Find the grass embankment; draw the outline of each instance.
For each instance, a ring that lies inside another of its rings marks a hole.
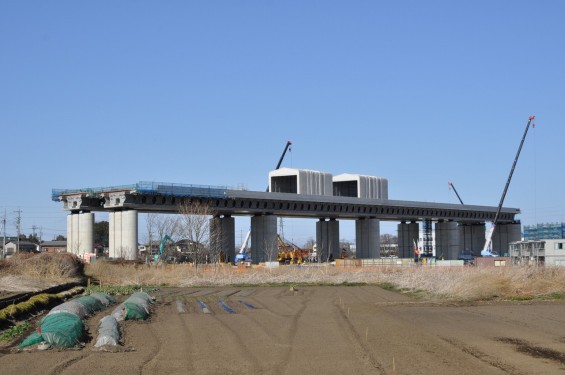
[[[84,268],[83,263],[78,260],[78,258],[70,254],[62,253],[43,253],[37,254],[23,253],[19,253],[6,260],[0,260],[0,279],[9,276],[25,277],[23,278],[34,280],[45,285],[60,284],[78,280],[82,277]]]
[[[565,299],[565,268],[521,267],[496,268],[492,267],[455,267],[451,268],[437,267],[381,267],[351,268],[328,266],[307,266],[303,267],[285,266],[273,269],[254,267],[250,269],[240,269],[227,266],[213,267],[202,267],[196,270],[191,265],[163,265],[157,266],[122,264],[98,261],[86,268],[87,275],[97,278],[104,285],[141,286],[174,286],[183,287],[301,285],[379,285],[385,288],[409,293],[421,297],[465,301],[501,299],[519,300],[540,299]]]
[[[4,290],[20,292],[37,292],[53,286],[80,280],[83,275],[83,265],[75,256],[68,254],[57,254],[43,253],[39,254],[19,253],[6,260],[0,261],[0,287]],[[10,326],[19,320],[27,317],[32,313],[52,306],[57,303],[61,302],[72,295],[78,293],[78,288],[73,291],[54,294],[41,293],[33,296],[26,301],[12,304],[0,310],[0,327]]]

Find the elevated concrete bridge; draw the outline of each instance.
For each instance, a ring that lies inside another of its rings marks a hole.
[[[179,213],[179,206],[199,202],[209,206],[214,215],[212,228],[221,232],[221,249],[234,260],[235,238],[235,226],[233,216],[251,216],[252,259],[256,262],[275,257],[267,257],[266,253],[276,250],[276,217],[316,218],[316,241],[323,257],[339,255],[339,220],[356,220],[357,258],[378,258],[380,245],[380,221],[398,221],[399,257],[413,257],[413,241],[419,238],[419,221],[430,220],[435,221],[436,253],[441,254],[447,259],[456,259],[462,250],[470,250],[477,256],[485,243],[485,222],[494,220],[497,207],[363,198],[344,196],[312,195],[237,190],[223,187],[142,182],[133,185],[67,190],[53,190],[52,200],[63,202],[65,210],[71,211],[67,221],[68,249],[76,253],[89,252],[92,248],[93,211],[110,211],[110,256],[130,258],[137,257],[137,213]],[[508,243],[520,239],[520,225],[516,218],[521,210],[514,208],[502,208],[493,240],[493,249],[501,253],[508,252]]]

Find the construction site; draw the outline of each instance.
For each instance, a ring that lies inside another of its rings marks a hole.
[[[255,264],[277,261],[281,264],[302,264],[305,260],[319,263],[348,258],[376,261],[381,258],[380,225],[381,221],[397,221],[398,245],[394,257],[401,259],[413,259],[415,263],[430,263],[458,261],[446,265],[473,264],[477,258],[508,257],[511,243],[521,241],[521,224],[517,216],[521,210],[503,206],[521,150],[529,129],[534,126],[534,116],[530,116],[528,120],[499,202],[497,206],[481,206],[465,204],[453,183],[449,183],[461,204],[435,203],[388,199],[389,186],[387,178],[348,173],[336,175],[319,171],[281,167],[283,160],[292,143],[288,140],[274,170],[269,172],[268,186],[265,192],[230,189],[226,187],[147,182],[119,186],[77,189],[53,189],[52,200],[62,203],[67,212],[67,251],[82,257],[93,252],[93,237],[94,211],[106,211],[109,216],[109,258],[138,259],[138,214],[143,213],[176,214],[185,217],[193,225],[198,222],[200,234],[205,228],[206,236],[181,239],[190,243],[182,255],[186,260],[210,263],[211,259],[234,264],[241,260]],[[285,218],[315,218],[315,249],[304,250],[282,238],[282,233],[277,233],[278,222]],[[355,224],[355,254],[346,254],[340,246],[340,220],[353,220]],[[250,217],[250,230],[237,255],[235,243],[235,216]],[[164,246],[172,242],[171,233],[164,233],[160,239],[159,254],[155,254],[152,243],[145,255],[157,261],[162,258]],[[192,216],[210,217],[209,222],[191,220]],[[205,259],[194,260],[196,252],[201,253],[207,252]]]
[[[461,204],[389,200],[387,178],[346,173],[335,176],[324,172],[280,167],[292,142],[287,143],[275,169],[269,173],[269,186],[264,193],[219,187],[145,182],[123,186],[97,188],[53,190],[53,201],[62,202],[67,214],[67,249],[39,263],[44,265],[62,255],[77,266],[74,276],[62,285],[60,279],[50,290],[23,284],[23,271],[1,278],[0,325],[5,330],[0,341],[0,367],[4,373],[71,374],[125,373],[272,374],[318,373],[339,374],[352,371],[361,374],[499,374],[562,373],[565,361],[564,275],[560,268],[536,267],[544,264],[561,265],[549,252],[552,243],[557,250],[563,242],[521,244],[520,209],[502,206],[533,116],[528,121],[498,206],[465,205],[453,183],[449,184]],[[138,247],[138,213],[151,213],[180,216],[184,225],[202,236],[176,238],[172,230],[146,246]],[[315,218],[316,238],[309,249],[301,247],[284,237],[284,218]],[[93,227],[95,210],[109,213],[109,254],[101,260],[93,250]],[[398,245],[381,250],[380,222],[398,221]],[[339,223],[343,220],[355,221],[356,237],[353,249],[340,246]],[[250,229],[239,247],[235,246],[234,216],[250,217]],[[8,273],[35,258],[15,254],[0,265]]]

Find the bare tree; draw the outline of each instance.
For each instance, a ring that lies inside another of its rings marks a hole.
[[[211,239],[210,233],[211,225],[211,219],[214,215],[213,211],[207,203],[197,200],[193,200],[179,205],[179,211],[181,215],[181,231],[183,238],[188,241],[189,251],[196,270],[199,264],[206,262],[207,258],[210,260],[210,246],[213,241],[215,249],[219,241]]]
[[[397,236],[396,236],[389,234],[382,234],[380,237],[380,252],[381,256],[388,257],[394,255],[396,255],[397,249],[398,240]]]
[[[182,227],[181,222],[181,217],[178,215],[156,215],[152,218],[152,222],[151,224],[157,235],[157,243],[164,241],[167,235],[172,241],[178,240],[181,235],[181,231]],[[164,258],[172,257],[176,255],[174,251],[175,249],[171,250],[170,246],[164,246]],[[168,245],[166,242],[164,245]]]
[[[149,213],[148,212],[146,221],[147,237],[148,248],[146,251],[146,256],[152,257],[153,243],[154,233],[156,229],[157,214],[153,213]]]

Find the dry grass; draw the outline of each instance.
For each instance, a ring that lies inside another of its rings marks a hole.
[[[486,300],[495,298],[508,299],[565,298],[565,268],[539,268],[529,267],[495,268],[459,267],[455,268],[433,267],[394,267],[344,268],[328,266],[293,267],[289,266],[272,269],[257,267],[249,269],[239,269],[226,266],[202,268],[197,273],[191,265],[167,265],[157,266],[118,264],[99,261],[87,267],[87,273],[100,280],[103,285],[151,285],[192,287],[238,285],[310,284],[316,285],[333,284],[386,284],[403,291],[424,292],[428,297],[455,300]]]
[[[504,268],[486,267],[482,268],[466,267],[464,268],[416,268],[405,270],[401,272],[389,272],[384,274],[384,281],[391,284],[400,289],[416,291],[421,290],[437,297],[456,300],[486,300],[495,298],[508,299],[561,298],[565,298],[565,268],[512,267]]]
[[[25,253],[19,253],[6,260],[0,261],[0,277],[7,279],[14,277],[36,280],[40,283],[51,284],[63,283],[77,278],[81,276],[83,271],[83,265],[76,257],[70,254],[58,253],[51,254],[49,253],[31,254]]]

